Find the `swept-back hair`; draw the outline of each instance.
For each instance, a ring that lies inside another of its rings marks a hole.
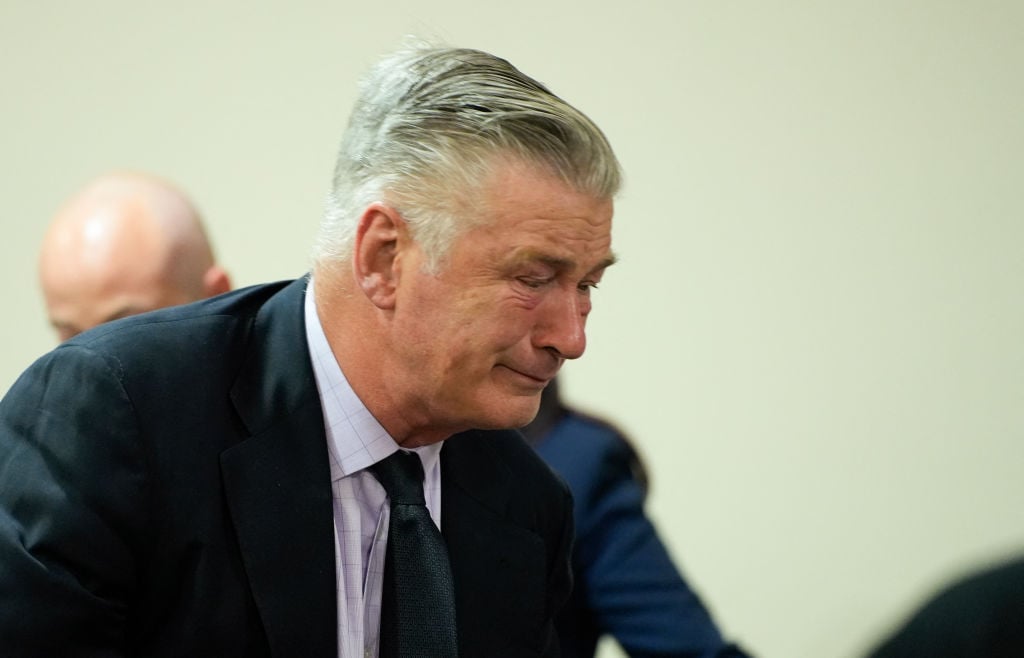
[[[619,165],[605,136],[589,118],[503,59],[478,50],[416,46],[386,57],[365,76],[339,151],[332,188],[313,254],[318,265],[347,260],[351,255],[356,227],[361,214],[370,203],[383,202],[398,210],[426,255],[429,268],[436,269],[459,232],[480,219],[472,211],[481,185],[498,164],[516,160],[551,172],[577,191],[599,198],[614,198],[622,179]]]

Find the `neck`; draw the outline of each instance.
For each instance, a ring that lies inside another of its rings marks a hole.
[[[466,428],[456,427],[439,427],[429,422],[430,414],[425,405],[406,392],[406,378],[415,376],[404,372],[403,364],[396,362],[387,312],[373,305],[358,291],[329,275],[318,271],[315,275],[314,297],[317,313],[331,352],[353,390],[367,409],[397,443],[407,449],[439,442]]]

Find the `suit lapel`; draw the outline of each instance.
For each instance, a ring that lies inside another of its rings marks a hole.
[[[492,453],[488,438],[489,432],[469,431],[446,440],[442,453],[442,531],[449,549],[456,589],[460,652],[465,655],[502,655],[500,648],[508,649],[536,643],[544,623],[544,608],[535,604],[545,599],[545,547],[540,537],[513,521],[511,493],[515,485],[508,467]]]
[[[303,303],[306,279],[300,279],[271,298],[259,312],[252,327],[247,356],[231,395],[250,437],[224,452],[221,457],[225,494],[253,596],[274,656],[336,655],[336,601],[332,496],[323,419],[305,337]]]

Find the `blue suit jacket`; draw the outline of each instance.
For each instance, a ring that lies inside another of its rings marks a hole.
[[[80,335],[40,359],[17,381],[0,404],[0,653],[4,656],[256,656],[337,658],[333,508],[323,415],[308,356],[303,317],[304,280],[247,288],[212,300],[120,320]],[[467,656],[556,656],[554,618],[570,589],[571,499],[567,490],[515,432],[470,432],[450,438],[442,449],[442,532],[449,549],[455,583],[460,653]]]
[[[574,591],[558,622],[563,657],[593,657],[598,638],[606,633],[614,637],[630,656],[718,657],[744,655],[737,647],[725,643],[705,607],[680,575],[644,511],[645,488],[633,473],[638,458],[629,443],[612,425],[566,409],[533,446],[541,456],[569,485],[575,501],[576,546],[573,555]]]

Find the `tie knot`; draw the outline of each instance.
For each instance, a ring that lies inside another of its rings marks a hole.
[[[391,501],[391,505],[402,504],[425,505],[423,490],[424,474],[420,457],[415,453],[399,450],[383,460],[370,466],[370,470],[382,485]]]

